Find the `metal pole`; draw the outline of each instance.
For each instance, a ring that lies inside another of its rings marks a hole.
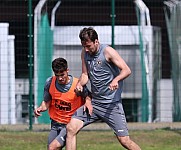
[[[32,93],[32,83],[33,67],[33,62],[32,58],[33,60],[32,47],[32,40],[33,36],[32,31],[32,16],[33,18],[32,9],[32,0],[28,0],[28,22],[29,20],[28,25],[29,25],[28,28],[29,33],[28,34],[29,42],[28,40],[29,46],[29,56],[28,54],[29,60],[29,65],[28,63],[29,67],[29,106],[28,104],[29,108],[29,130],[32,130],[32,110],[33,106],[32,101],[33,98]]]
[[[112,12],[111,16],[112,20],[111,22],[112,24],[112,47],[114,48],[115,47],[114,42],[114,34],[115,20],[115,16],[116,18],[115,11],[115,0],[111,0],[112,7],[111,8]]]
[[[40,22],[41,18],[41,14],[42,8],[47,0],[40,0],[34,10],[34,37],[33,35],[34,39],[34,54],[33,52],[34,56],[33,54],[34,61],[33,65],[34,73],[34,78],[33,76],[34,82],[33,80],[34,84],[34,107],[36,107],[38,103],[38,99],[37,101],[38,96],[38,92],[37,92],[38,87],[37,83],[38,85],[38,74],[37,69],[38,71],[37,66],[38,66],[37,62],[38,64],[37,55],[37,40],[38,26]],[[35,123],[38,123],[38,121],[35,117]]]
[[[61,3],[61,0],[59,0],[56,4],[52,11],[51,18],[51,30],[54,30],[55,24],[55,14],[58,8]]]

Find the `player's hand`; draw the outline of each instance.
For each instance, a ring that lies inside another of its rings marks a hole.
[[[77,96],[81,96],[82,94],[82,92],[80,90],[74,89],[74,93],[75,92]]]
[[[109,88],[110,90],[114,90],[118,89],[119,85],[118,86],[118,81],[114,80],[110,83]]]
[[[79,83],[77,83],[75,90],[77,92],[82,92],[83,90],[83,86]]]
[[[41,112],[42,112],[42,108],[40,107],[39,107],[35,109],[34,112],[35,117],[37,118],[42,115]]]
[[[89,115],[92,115],[93,109],[92,102],[91,104],[91,99],[88,95],[85,99],[84,110],[85,112],[87,108]]]

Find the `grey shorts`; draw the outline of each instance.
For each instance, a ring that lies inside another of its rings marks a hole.
[[[66,124],[62,124],[58,123],[57,122],[52,120],[51,123],[51,130],[48,137],[48,145],[55,139],[60,143],[62,148],[65,146],[66,142]]]
[[[81,107],[74,113],[73,118],[76,118],[83,121],[84,122],[84,126],[88,126],[87,125],[99,120],[101,120],[109,125],[110,128],[113,129],[114,133],[118,136],[125,136],[129,135],[128,131],[127,124],[124,111],[121,103],[105,104],[99,104],[92,102],[93,108],[93,112],[92,116],[88,115],[88,114],[87,110],[85,113],[83,110],[83,106]]]

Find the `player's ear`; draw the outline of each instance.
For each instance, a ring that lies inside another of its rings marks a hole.
[[[99,43],[97,39],[96,38],[95,43],[97,45]]]
[[[67,72],[69,72],[69,68],[67,68]]]

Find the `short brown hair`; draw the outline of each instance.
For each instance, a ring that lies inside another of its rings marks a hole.
[[[79,37],[81,41],[88,41],[89,39],[93,42],[97,39],[98,41],[98,35],[96,31],[91,27],[87,27],[89,28],[84,28],[80,30]]]
[[[61,72],[66,71],[68,67],[67,61],[63,58],[59,58],[61,57],[54,59],[52,62],[52,69],[55,74]]]

